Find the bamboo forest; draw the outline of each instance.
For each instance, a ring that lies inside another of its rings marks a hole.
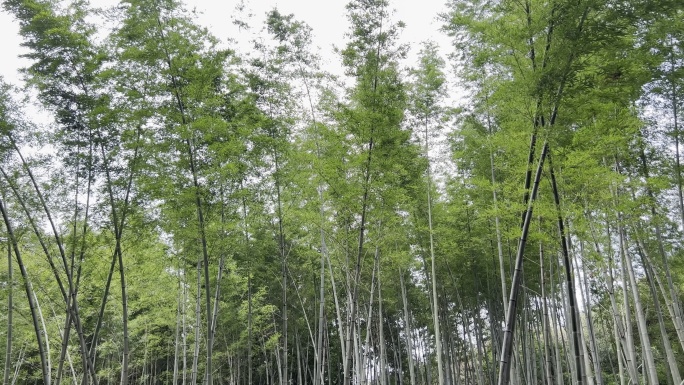
[[[311,39],[317,32],[296,15],[276,9],[248,16],[243,2],[225,20],[253,33],[249,41],[220,35],[199,23],[191,5],[175,0],[123,0],[106,6],[82,0],[2,0],[2,11],[16,23],[25,65],[17,79],[0,78],[0,338],[4,385],[524,385],[684,385],[684,171],[681,148],[684,137],[684,1],[675,0],[448,0],[434,17],[447,48],[436,43],[406,44],[391,0],[350,0],[341,16],[348,28],[336,32],[345,42],[324,58]]]

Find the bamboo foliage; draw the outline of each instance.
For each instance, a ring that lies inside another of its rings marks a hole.
[[[311,41],[315,32],[303,22],[276,9],[267,13],[262,27],[238,20],[243,29],[252,28],[248,53],[201,27],[182,3],[171,0],[125,1],[103,13],[82,2],[6,0],[3,7],[18,20],[28,55],[27,92],[3,84],[0,99],[0,249],[9,260],[0,270],[0,299],[7,304],[3,383],[172,384],[454,385],[459,384],[680,384],[684,361],[681,165],[681,3],[676,1],[619,3],[604,1],[450,1],[440,19],[453,44],[448,55],[434,42],[412,47],[401,44],[403,24],[393,14],[390,0],[351,0],[346,9],[350,28],[335,60],[345,71],[339,77],[327,72]],[[55,120],[39,125],[25,110],[23,97],[36,99]],[[418,51],[418,61],[406,69],[410,50]]]

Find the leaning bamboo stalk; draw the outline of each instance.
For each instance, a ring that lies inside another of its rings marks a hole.
[[[650,339],[648,335],[646,320],[639,292],[630,254],[627,249],[625,238],[625,233],[621,223],[622,219],[620,214],[618,214],[618,230],[620,239],[620,243],[623,250],[623,258],[624,268],[629,280],[635,311],[637,318],[637,325],[639,332],[642,348],[644,363],[646,367],[645,375],[648,379],[648,383],[652,385],[658,384],[657,373],[651,347]]]
[[[34,298],[35,294],[32,285],[22,258],[18,242],[15,236],[12,225],[6,210],[3,200],[0,199],[0,209],[6,229],[8,238],[11,243],[14,250],[14,254],[21,273],[24,284],[24,288],[26,293],[29,304],[31,316],[39,352],[43,381],[45,385],[50,385],[51,381],[51,377],[47,354],[43,340],[43,330],[41,330],[37,308]]]
[[[7,251],[8,271],[7,275],[8,293],[7,324],[6,347],[4,371],[4,377],[3,384],[9,384],[9,376],[11,364],[12,347],[13,327],[13,287],[14,283],[13,278],[13,270],[11,246],[11,242],[8,237],[8,247]]]
[[[568,241],[565,230],[564,220],[562,214],[560,202],[560,196],[553,166],[549,158],[549,164],[551,181],[555,205],[557,213],[557,219],[559,235],[561,242],[561,250],[564,263],[568,303],[571,322],[571,326],[576,374],[577,384],[581,385],[587,382],[586,373],[583,361],[581,328],[576,301],[572,264],[570,259]]]
[[[531,197],[529,200],[522,228],[521,235],[515,261],[515,268],[511,286],[508,310],[506,316],[504,335],[502,346],[502,354],[500,359],[500,363],[498,385],[508,385],[510,378],[510,373],[513,342],[513,337],[517,307],[517,300],[521,284],[523,257],[529,231],[529,227],[531,222],[534,203],[536,199],[542,173],[544,162],[548,153],[548,143],[544,143],[542,152],[539,161],[532,190]]]
[[[654,310],[656,314],[661,335],[662,344],[666,354],[666,363],[674,384],[680,384],[682,381],[677,362],[675,358],[668,334],[665,326],[662,309],[660,305],[660,299],[653,279],[654,273],[654,269],[650,262],[650,259],[644,246],[637,238],[639,252],[651,295],[653,299]]]

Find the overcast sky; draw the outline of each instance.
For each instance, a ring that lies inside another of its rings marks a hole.
[[[282,14],[294,14],[296,19],[304,21],[313,28],[314,42],[321,49],[320,53],[334,72],[339,69],[339,59],[333,52],[333,46],[343,47],[345,43],[344,34],[349,30],[345,10],[348,0],[245,0],[245,3],[254,15],[251,21],[254,30],[258,31],[263,23],[265,12],[277,7]],[[445,0],[390,0],[392,8],[397,10],[392,19],[404,21],[407,25],[401,36],[401,41],[410,45],[409,65],[413,63],[421,41],[431,40],[439,42],[444,50],[448,40],[439,32],[440,22],[436,20],[437,14],[445,10]],[[185,0],[189,9],[195,8],[199,13],[197,22],[209,28],[214,35],[223,41],[229,38],[244,42],[249,41],[249,36],[246,32],[238,30],[231,22],[231,17],[235,15],[235,8],[240,0]],[[27,61],[17,57],[23,52],[20,46],[21,40],[18,34],[18,26],[11,16],[0,10],[0,31],[2,38],[1,44],[3,55],[0,65],[0,74],[8,81],[15,84],[21,84],[18,69],[27,65]],[[114,0],[90,0],[95,5],[111,4]]]

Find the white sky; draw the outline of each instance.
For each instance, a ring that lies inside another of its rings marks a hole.
[[[345,43],[344,35],[348,30],[348,26],[345,9],[348,0],[245,0],[245,3],[254,15],[250,23],[256,32],[262,27],[266,12],[277,7],[282,14],[294,14],[296,19],[306,22],[313,28],[314,44],[321,48],[320,52],[326,64],[333,73],[338,73],[340,59],[333,51],[333,45],[342,48]],[[393,18],[405,22],[406,26],[401,36],[401,41],[410,45],[410,54],[406,65],[414,65],[420,41],[433,40],[440,44],[444,51],[448,46],[448,40],[439,30],[441,23],[435,19],[439,13],[445,11],[445,0],[390,0],[391,6],[396,12]],[[200,13],[198,17],[199,23],[209,28],[214,35],[223,41],[232,38],[245,44],[250,37],[246,32],[240,31],[230,22],[239,0],[220,1],[204,0],[184,0],[189,9],[195,8]],[[18,58],[19,53],[24,52],[20,46],[21,40],[18,34],[18,25],[3,9],[0,13],[0,31],[2,38],[0,45],[3,55],[0,61],[0,73],[7,81],[18,85],[21,83],[18,69],[29,64],[26,60]],[[91,4],[98,5],[114,2],[111,0],[92,0]]]

